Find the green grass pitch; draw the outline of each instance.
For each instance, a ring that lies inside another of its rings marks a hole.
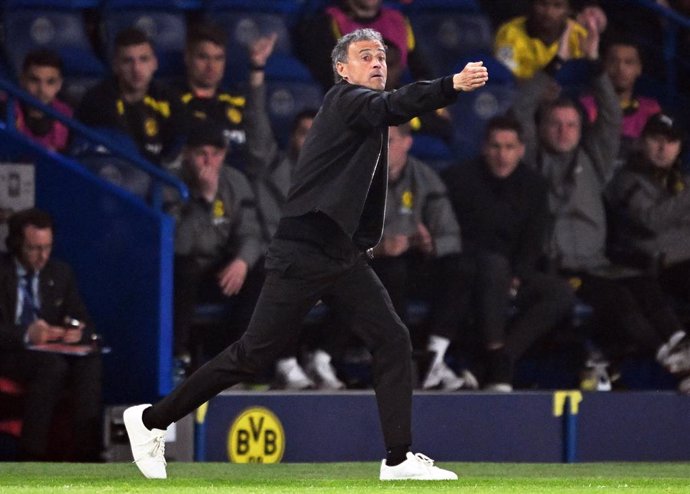
[[[378,463],[343,463],[247,465],[212,463],[173,463],[168,466],[169,480],[155,481],[143,479],[133,464],[119,463],[106,464],[0,463],[0,494],[35,493],[103,494],[108,493],[237,493],[248,494],[317,492],[322,493],[377,493],[381,492],[436,493],[637,493],[690,493],[690,463],[634,463],[558,464],[474,463],[439,463],[443,467],[451,468],[460,474],[459,481],[414,482],[381,482],[377,480]]]

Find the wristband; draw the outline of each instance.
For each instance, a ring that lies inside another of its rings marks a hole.
[[[249,67],[250,71],[264,71],[265,69],[265,65],[258,65],[250,64]]]

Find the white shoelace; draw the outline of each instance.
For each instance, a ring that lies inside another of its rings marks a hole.
[[[153,458],[160,457],[165,464],[165,459],[164,455],[165,451],[165,435],[160,435],[153,439],[154,444],[150,454]]]
[[[417,453],[414,455],[416,459],[422,463],[423,463],[428,467],[433,467],[434,463],[434,460],[433,460],[427,456],[421,453]]]

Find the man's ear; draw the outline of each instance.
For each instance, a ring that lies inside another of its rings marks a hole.
[[[347,70],[346,64],[345,64],[341,62],[336,62],[336,68],[337,72],[342,78],[346,80],[348,79]]]

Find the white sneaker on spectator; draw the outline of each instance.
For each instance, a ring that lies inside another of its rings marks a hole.
[[[331,356],[326,352],[319,349],[310,354],[307,364],[305,369],[314,382],[316,382],[320,389],[335,390],[343,389],[347,386],[337,377],[335,370],[331,364]]]
[[[513,391],[513,387],[511,383],[498,382],[494,382],[488,384],[484,386],[484,390],[487,391],[502,393],[508,393]]]
[[[289,357],[291,358],[281,359],[276,363],[276,371],[277,377],[283,389],[290,390],[303,390],[315,388],[315,384],[306,374],[297,361],[296,357]]]
[[[458,376],[449,366],[442,361],[436,361],[431,366],[422,384],[423,390],[440,389],[446,391],[454,391],[464,388],[475,389],[479,386],[473,375],[467,371],[463,371],[463,377]]]
[[[454,472],[436,467],[433,460],[426,456],[420,453],[415,454],[408,452],[406,456],[406,460],[399,464],[394,466],[388,466],[385,460],[382,461],[380,471],[380,480],[457,480],[458,476]]]
[[[660,347],[657,353],[657,361],[662,365],[670,372],[675,374],[685,372],[690,370],[690,340],[684,331],[677,331],[665,344]]]
[[[130,443],[134,462],[145,477],[151,479],[167,479],[166,466],[166,461],[164,456],[165,446],[165,437],[166,431],[159,429],[147,429],[142,421],[143,411],[151,406],[150,404],[144,404],[127,408],[123,414],[123,420]]]
[[[688,375],[680,381],[678,387],[678,391],[683,394],[690,394],[690,375]]]

